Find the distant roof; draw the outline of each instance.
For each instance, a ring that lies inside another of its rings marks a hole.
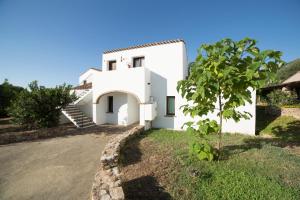
[[[121,48],[110,50],[104,51],[103,54],[111,53],[121,51],[133,49],[140,48],[149,47],[154,46],[167,44],[181,42],[185,43],[184,40],[180,39],[177,39],[173,40],[169,40],[158,42],[144,44],[140,45],[132,46],[125,48]]]
[[[289,78],[284,81],[283,80],[283,84],[287,83],[300,81],[300,71],[297,72],[293,75],[289,77]]]
[[[297,72],[281,83],[279,84],[267,86],[263,88],[260,89],[265,90],[279,89],[285,87],[292,87],[292,88],[294,87],[299,88],[300,86],[300,71]]]
[[[103,69],[94,68],[90,68],[88,69],[82,73],[81,74],[80,76],[84,74],[90,70],[90,69],[95,70],[101,72],[102,70]]]
[[[90,89],[92,88],[92,83],[88,83],[81,85],[71,88],[77,90]]]

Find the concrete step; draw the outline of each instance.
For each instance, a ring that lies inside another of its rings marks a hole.
[[[82,123],[77,123],[78,126],[82,128],[87,127],[95,126],[96,125],[92,122],[90,123],[86,123],[80,124]]]
[[[82,111],[78,110],[65,110],[66,112],[71,114],[76,113],[82,113]]]
[[[81,128],[91,127],[96,125],[93,121],[82,112],[79,108],[74,105],[68,105],[64,110],[67,114],[69,118],[71,118],[74,122],[75,123]]]
[[[83,119],[75,119],[73,120],[77,122],[75,123],[83,123],[94,122],[90,119],[87,118]]]

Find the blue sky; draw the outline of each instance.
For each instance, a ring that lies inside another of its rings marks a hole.
[[[199,1],[135,0],[93,0],[0,0],[0,83],[7,77],[13,84],[25,86],[32,80],[38,80],[40,84],[47,86],[54,86],[65,82],[76,86],[80,74],[90,67],[101,67],[101,54],[105,50],[157,41],[180,38],[186,41],[189,61],[195,60],[197,49],[201,44],[215,42],[225,37],[229,37],[238,40],[247,36],[258,40],[258,46],[262,49],[273,49],[283,51],[285,61],[290,61],[300,57],[300,0],[254,0],[250,1],[234,0],[219,1],[213,0]]]

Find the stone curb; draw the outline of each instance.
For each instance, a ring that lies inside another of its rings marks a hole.
[[[111,139],[105,147],[102,153],[100,160],[100,164],[97,172],[95,176],[94,182],[92,186],[91,197],[92,200],[124,200],[125,198],[122,186],[122,182],[120,174],[118,165],[120,154],[121,149],[129,139],[139,134],[144,130],[144,126],[137,126]]]

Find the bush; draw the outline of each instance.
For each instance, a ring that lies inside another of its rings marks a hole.
[[[64,84],[60,86],[56,86],[55,88],[47,88],[43,86],[38,86],[37,80],[29,84],[29,90],[23,90],[12,104],[9,109],[9,115],[13,118],[13,122],[31,128],[52,127],[58,125],[61,111],[61,109],[65,107],[70,103],[75,100],[75,96],[70,94],[71,85],[67,85]]]
[[[17,86],[15,86],[9,83],[7,79],[5,79],[5,80],[0,86],[0,117],[7,117],[8,115],[8,114],[7,110],[9,106],[10,106],[12,101],[15,100],[18,95],[24,88]]]
[[[272,106],[278,106],[291,105],[298,104],[297,96],[296,92],[292,91],[285,91],[279,90],[275,90],[271,92],[267,95],[267,103]]]

